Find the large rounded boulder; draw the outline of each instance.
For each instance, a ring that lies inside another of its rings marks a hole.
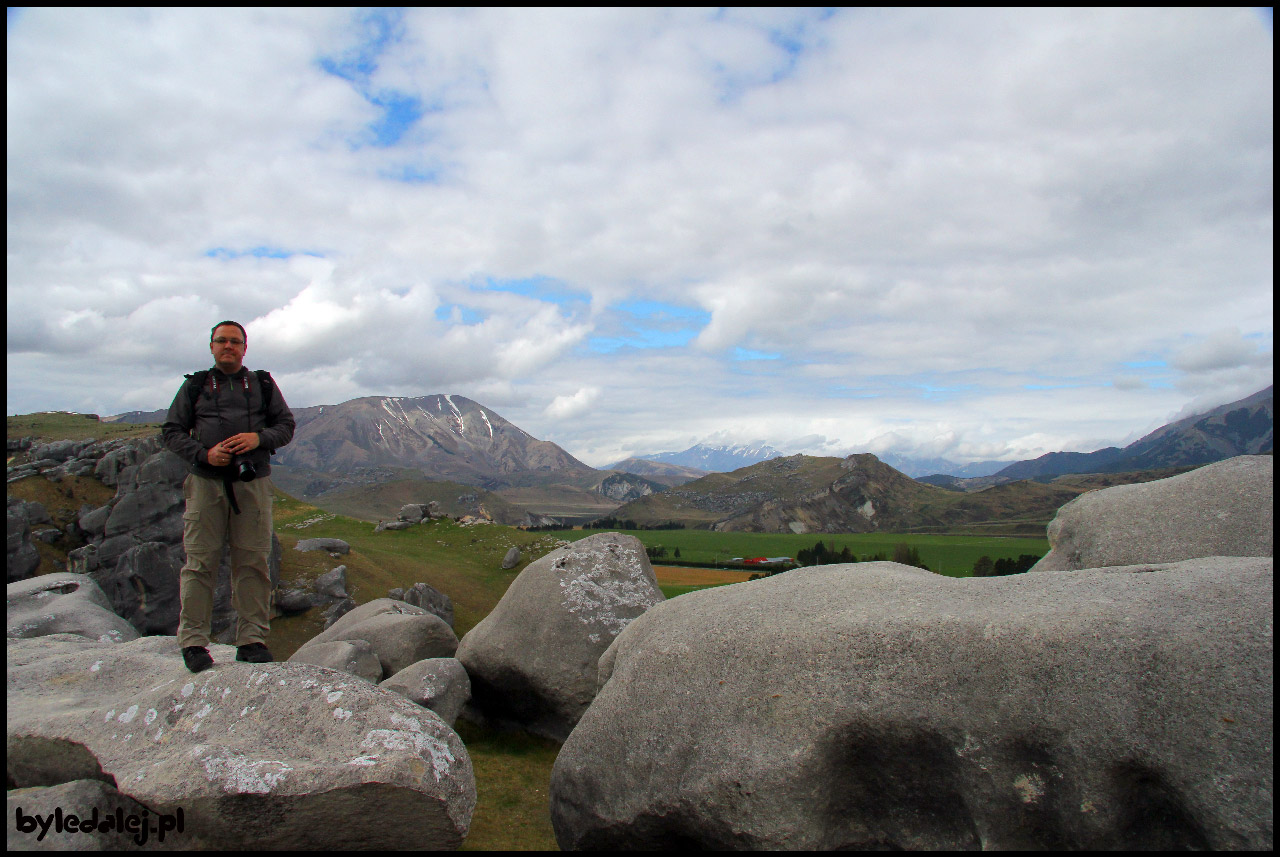
[[[558,741],[565,739],[595,696],[598,659],[627,624],[664,599],[643,545],[636,537],[613,533],[600,533],[554,551],[528,565],[511,584],[497,606],[462,639],[456,654],[470,676],[473,712],[486,720],[512,724]]]
[[[627,626],[600,660],[601,689],[556,758],[551,785],[552,822],[561,848],[582,850],[663,849],[1268,849],[1272,846],[1273,766],[1272,559],[1219,557],[1176,563],[959,580],[892,563],[820,566],[682,596],[654,607]]]
[[[157,815],[184,813],[185,829],[165,844],[193,850],[381,850],[454,849],[466,838],[476,801],[475,779],[468,753],[457,735],[434,713],[366,681],[305,663],[237,663],[233,647],[212,645],[215,666],[195,675],[186,670],[174,637],[147,636],[129,642],[105,643],[66,634],[7,641],[7,769],[10,788],[45,787],[88,779],[104,780]]]
[[[1033,567],[1032,571],[1059,571],[1154,562],[1173,562],[1206,556],[1273,556],[1273,456],[1239,456],[1165,479],[1113,487],[1084,494],[1063,506],[1047,529],[1052,550]]]

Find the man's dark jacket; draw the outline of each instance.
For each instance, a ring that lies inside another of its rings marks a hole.
[[[208,463],[207,450],[228,437],[245,432],[257,432],[260,437],[260,447],[239,458],[252,461],[258,477],[270,474],[270,453],[292,441],[296,421],[277,385],[272,392],[266,414],[262,409],[263,393],[257,375],[245,368],[230,377],[216,368],[210,370],[193,408],[188,389],[194,379],[187,378],[173,400],[162,428],[163,444],[187,463],[193,473],[205,477],[221,479],[235,474],[239,459],[228,467],[215,467]]]

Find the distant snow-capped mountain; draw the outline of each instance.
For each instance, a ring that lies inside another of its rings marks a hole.
[[[964,478],[973,478],[991,475],[1012,463],[1008,461],[978,461],[965,464],[960,464],[944,458],[916,458],[892,452],[878,454],[881,461],[914,478],[941,474]]]
[[[593,474],[593,470],[551,442],[538,440],[493,411],[463,396],[438,394],[419,398],[365,397],[337,405],[294,409],[297,428],[292,443],[277,453],[277,464],[317,471],[344,472],[363,467],[408,467],[422,470],[424,476],[489,487],[502,485],[526,473]]]
[[[700,443],[681,452],[667,452],[636,457],[641,460],[669,463],[711,472],[728,472],[768,460],[783,456],[782,452],[764,443],[721,445],[711,445]]]
[[[763,441],[749,444],[721,445],[700,443],[682,452],[668,452],[639,456],[609,465],[606,469],[614,469],[651,476],[653,472],[640,468],[640,462],[657,462],[691,468],[706,472],[727,472],[783,456],[782,452]],[[983,461],[961,464],[943,458],[917,458],[892,452],[879,454],[881,460],[913,478],[936,474],[947,474],[959,477],[975,477],[989,475],[1009,465],[1008,461]]]

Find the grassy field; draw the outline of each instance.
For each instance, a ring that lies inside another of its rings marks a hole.
[[[34,437],[43,442],[54,440],[82,440],[90,438],[104,440],[125,437],[139,437],[159,434],[159,424],[99,423],[98,416],[65,412],[43,412],[34,414],[7,416],[7,438]]]
[[[1045,555],[1049,549],[1047,538],[987,536],[872,533],[843,535],[819,534],[796,535],[792,534],[726,533],[687,529],[626,531],[638,538],[648,547],[666,547],[670,559],[678,547],[682,561],[713,563],[725,562],[736,557],[795,557],[801,549],[811,549],[819,539],[830,549],[838,551],[846,547],[862,561],[879,553],[891,558],[895,544],[904,543],[919,551],[921,559],[932,571],[949,576],[960,577],[969,576],[975,561],[985,554],[993,559],[1016,558],[1023,554]],[[567,530],[550,533],[568,542],[584,538],[598,531],[584,530]]]

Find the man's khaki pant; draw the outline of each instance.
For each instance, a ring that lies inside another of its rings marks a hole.
[[[180,573],[180,615],[177,635],[179,647],[208,646],[210,641],[215,586],[225,543],[230,539],[232,605],[238,617],[235,646],[266,642],[269,633],[271,584],[268,565],[272,532],[272,490],[269,476],[233,484],[240,514],[233,513],[222,481],[189,474],[184,481],[185,508],[183,541],[187,559]]]

